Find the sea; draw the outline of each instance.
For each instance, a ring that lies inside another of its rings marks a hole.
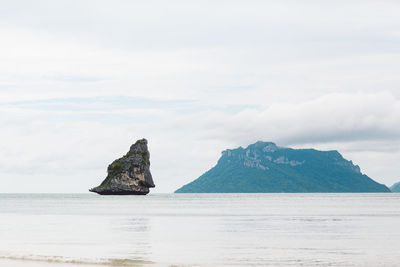
[[[195,266],[400,266],[400,193],[354,194],[295,194],[279,193],[275,194],[150,194],[146,196],[101,196],[94,194],[0,194],[0,266]]]

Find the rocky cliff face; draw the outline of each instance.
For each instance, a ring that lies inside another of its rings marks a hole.
[[[109,165],[107,170],[108,174],[104,181],[98,186],[89,190],[90,192],[94,192],[103,195],[145,195],[149,193],[149,188],[155,187],[150,170],[150,155],[147,146],[147,139],[141,139],[131,146],[129,152],[121,158],[114,161]]]

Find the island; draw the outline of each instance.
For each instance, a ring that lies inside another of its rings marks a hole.
[[[296,149],[281,147],[271,142],[263,142],[259,141],[244,148],[229,149],[222,152],[222,155],[215,166],[195,180],[179,188],[175,193],[266,193],[285,192],[289,193],[324,192],[390,192],[389,188],[384,185],[380,184],[361,172],[360,167],[343,158],[339,151],[320,151],[313,149]]]
[[[150,154],[148,150],[146,139],[139,140],[131,146],[127,154],[111,163],[108,167],[107,172],[108,174],[104,181],[98,186],[89,190],[90,192],[94,192],[103,195],[145,195],[149,193],[149,188],[155,187],[150,170]]]
[[[391,191],[394,192],[400,192],[400,182],[396,182],[398,183],[393,184],[390,188]]]

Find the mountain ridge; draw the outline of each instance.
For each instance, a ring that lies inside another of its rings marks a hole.
[[[337,150],[321,151],[314,149],[296,149],[277,146],[275,143],[259,141],[244,148],[228,149],[224,150],[216,165],[197,179],[175,191],[177,193],[227,193],[298,192],[391,192],[386,186],[376,182],[366,175],[361,173],[360,167],[345,159]]]

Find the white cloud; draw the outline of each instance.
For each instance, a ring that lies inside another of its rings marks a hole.
[[[64,109],[44,108],[42,102],[36,105],[30,104],[29,108],[37,112],[26,112],[25,103],[10,110],[2,108],[1,113],[8,116],[2,117],[1,123],[4,129],[0,134],[2,140],[11,140],[2,144],[0,151],[3,159],[0,165],[0,172],[4,176],[15,176],[27,183],[32,175],[40,182],[32,186],[32,190],[63,191],[74,187],[79,193],[96,184],[104,178],[106,166],[114,159],[124,154],[132,143],[138,138],[145,137],[149,139],[152,158],[152,169],[157,185],[156,192],[169,192],[200,175],[215,164],[222,150],[247,145],[258,140],[273,141],[280,145],[299,147],[312,147],[320,149],[336,149],[360,165],[367,174],[389,184],[396,180],[396,155],[400,155],[400,101],[390,93],[354,94],[332,94],[301,103],[275,103],[266,108],[253,109],[244,107],[220,109],[214,106],[205,107],[198,103],[171,103],[162,105],[158,102],[148,104],[148,108],[140,108],[137,112],[128,110],[118,101],[111,106],[104,103],[108,99],[82,100],[77,103],[72,99],[63,101],[72,103],[78,107],[75,111],[65,112]],[[94,101],[88,113],[85,104]],[[51,179],[54,177],[69,176],[63,180],[57,177],[57,183]]]
[[[0,120],[2,128],[0,150],[0,177],[14,177],[5,191],[19,191],[18,184],[26,184],[25,191],[83,191],[102,180],[107,163],[125,152],[136,138],[147,137],[150,142],[153,171],[159,192],[171,191],[200,175],[215,163],[221,150],[261,140],[274,141],[281,145],[308,146],[324,149],[337,149],[362,166],[371,176],[389,184],[397,179],[396,161],[399,157],[400,41],[398,33],[400,5],[397,1],[337,1],[323,4],[319,1],[194,1],[97,1],[20,1],[4,3],[0,12]],[[38,182],[31,182],[33,176]]]
[[[235,142],[250,142],[259,139],[264,140],[268,139],[290,145],[306,143],[331,142],[341,141],[345,142],[371,140],[400,140],[400,101],[387,91],[380,93],[352,93],[328,94],[311,100],[299,102],[276,102],[266,107],[250,108],[243,108],[237,113],[211,110],[206,110],[201,113],[189,114],[179,123],[183,125],[195,122],[199,129],[203,129],[206,138],[228,138]]]

